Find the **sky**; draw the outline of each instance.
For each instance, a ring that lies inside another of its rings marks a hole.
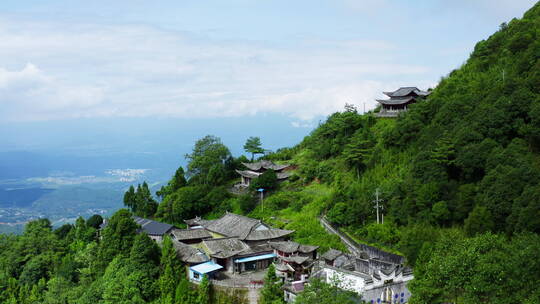
[[[520,16],[536,2],[532,0],[423,0],[411,1],[369,0],[298,1],[264,0],[193,1],[189,0],[96,0],[90,1],[2,0],[0,4],[0,120],[4,126],[10,123],[64,121],[93,118],[167,118],[190,119],[255,117],[259,115],[277,115],[287,117],[292,127],[312,126],[313,120],[341,109],[345,103],[356,104],[360,110],[373,108],[382,91],[394,90],[400,86],[417,86],[423,89],[435,86],[440,78],[464,63],[477,41],[487,38],[502,23]]]

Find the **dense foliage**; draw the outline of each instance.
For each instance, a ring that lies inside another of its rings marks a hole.
[[[264,285],[261,291],[261,294],[259,302],[261,304],[283,304],[284,302],[283,298],[282,289],[283,284],[280,277],[279,279],[276,274],[276,270],[273,264],[268,268],[264,281]]]
[[[52,304],[89,304],[148,303],[181,304],[242,303],[240,298],[212,292],[207,281],[196,289],[189,283],[185,274],[185,268],[177,257],[170,238],[165,238],[161,249],[145,234],[136,233],[138,227],[132,219],[129,211],[122,209],[111,217],[106,227],[100,233],[86,221],[80,217],[68,231],[53,230],[49,221],[42,219],[28,223],[23,234],[19,236],[7,235],[0,235],[0,303],[21,304],[33,304],[37,303]]]
[[[443,79],[428,98],[414,105],[397,119],[377,119],[370,115],[359,115],[354,107],[348,104],[343,112],[333,114],[297,146],[268,155],[267,159],[290,162],[298,166],[299,179],[290,186],[318,183],[325,184],[332,193],[320,212],[358,241],[370,243],[404,254],[411,265],[415,266],[415,284],[411,285],[415,303],[507,303],[519,299],[533,304],[539,301],[537,292],[525,286],[535,286],[536,265],[531,265],[531,271],[524,271],[522,263],[539,258],[537,234],[540,230],[540,166],[538,154],[540,146],[540,4],[536,4],[524,17],[501,25],[500,30],[484,41],[479,42],[466,63]],[[376,224],[374,202],[377,189],[381,200],[384,224]],[[282,198],[275,207],[292,209],[281,193]]]
[[[409,111],[395,120],[377,119],[370,115],[359,115],[353,106],[348,105],[344,112],[333,114],[296,148],[292,155],[289,150],[271,155],[272,159],[287,159],[297,164],[304,183],[316,181],[328,184],[333,188],[331,202],[327,207],[327,217],[335,223],[347,227],[359,236],[370,239],[375,232],[369,229],[369,223],[375,220],[373,205],[376,189],[380,189],[385,219],[389,225],[408,226],[420,223],[441,228],[464,225],[469,236],[489,231],[511,235],[523,231],[539,232],[540,167],[538,162],[540,98],[540,41],[539,37],[540,5],[536,4],[521,20],[514,19],[489,38],[477,44],[469,60],[459,69],[455,70],[442,80],[427,99],[411,106]],[[397,243],[391,228],[379,238],[382,243]]]
[[[123,201],[125,206],[131,209],[135,215],[143,217],[151,216],[155,213],[158,206],[157,202],[153,198],[148,186],[146,182],[141,185],[139,184],[136,189],[132,186],[130,186],[129,190],[125,193]]]
[[[415,270],[416,278],[410,285],[413,295],[412,303],[441,303],[451,301],[455,303],[523,303],[540,303],[540,294],[536,287],[540,285],[540,280],[537,275],[540,271],[540,262],[538,258],[540,250],[540,237],[535,234],[520,234],[510,239],[505,236],[487,233],[473,238],[463,238],[453,233],[449,233],[430,249],[425,251],[418,266]]]
[[[353,291],[348,291],[341,289],[337,287],[338,283],[336,282],[329,284],[321,280],[313,279],[303,292],[299,294],[295,301],[296,304],[309,304],[314,303],[337,304],[352,304],[361,303],[360,301],[361,297]]]

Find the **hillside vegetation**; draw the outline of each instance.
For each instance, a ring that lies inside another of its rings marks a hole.
[[[415,105],[397,119],[377,119],[370,113],[361,116],[351,104],[342,112],[332,114],[297,146],[282,149],[263,157],[276,162],[293,164],[298,168],[287,181],[277,185],[275,174],[271,172],[254,181],[254,185],[268,189],[262,205],[253,188],[243,195],[233,194],[229,191],[238,179],[236,172],[248,158],[244,156],[235,158],[218,137],[207,136],[196,142],[192,152],[187,155],[188,168],[178,168],[170,182],[156,193],[158,199],[154,198],[146,183],[131,188],[124,196],[124,203],[130,210],[122,209],[111,218],[106,228],[97,232],[102,219],[97,216],[65,225],[53,231],[49,221],[44,219],[30,222],[21,236],[0,235],[0,303],[198,303],[239,303],[239,297],[212,292],[207,282],[196,287],[189,285],[169,238],[159,248],[146,234],[136,234],[138,228],[131,218],[132,214],[183,226],[183,220],[197,216],[215,218],[229,211],[256,217],[277,227],[296,230],[292,238],[302,243],[321,246],[323,252],[329,248],[345,249],[337,237],[326,233],[317,220],[323,215],[358,241],[373,244],[404,255],[414,270],[415,279],[410,286],[412,293],[411,303],[540,303],[540,236],[540,2],[519,19],[501,25],[500,30],[484,41],[478,43],[466,63],[443,78],[428,98]],[[383,207],[384,223],[377,225],[373,201],[378,188]],[[251,138],[246,150],[253,155],[261,152],[257,138]],[[280,295],[276,295],[276,304],[281,302]]]
[[[373,118],[371,114],[359,115],[353,106],[348,105],[343,112],[333,114],[296,147],[284,149],[266,158],[291,162],[299,167],[297,181],[283,186],[292,193],[304,184],[323,183],[331,192],[322,211],[333,222],[339,225],[357,240],[388,247],[404,254],[411,265],[416,266],[416,279],[412,287],[414,303],[438,303],[452,301],[459,303],[508,303],[516,296],[535,304],[540,300],[527,286],[537,286],[540,268],[538,247],[540,243],[540,174],[540,3],[536,5],[521,18],[500,26],[500,30],[487,39],[478,43],[466,63],[443,78],[427,99],[411,107],[409,111],[395,120]],[[376,224],[374,201],[377,188],[384,205],[384,224]],[[514,282],[508,277],[515,271],[522,273]]]

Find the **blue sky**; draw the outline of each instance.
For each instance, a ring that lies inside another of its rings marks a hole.
[[[383,90],[392,90],[399,86],[415,85],[424,89],[435,85],[440,78],[464,62],[477,41],[485,38],[498,29],[499,24],[522,15],[536,1],[522,0],[390,1],[386,0],[282,1],[145,1],[141,0],[87,1],[3,0],[0,5],[0,121],[51,121],[86,118],[146,117],[201,118],[242,117],[265,114],[287,116],[296,127],[340,109],[347,102],[372,108]]]

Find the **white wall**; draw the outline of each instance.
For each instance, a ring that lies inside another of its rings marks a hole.
[[[365,286],[365,280],[361,277],[346,273],[337,271],[329,268],[324,268],[323,270],[326,274],[326,279],[327,283],[337,282],[337,286],[341,288],[359,293],[363,293]]]

